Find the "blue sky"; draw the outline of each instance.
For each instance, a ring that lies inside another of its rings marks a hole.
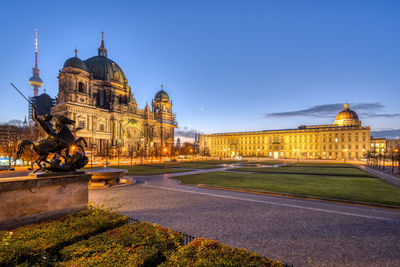
[[[12,119],[23,119],[28,110],[25,102],[9,85],[10,80],[29,96],[34,93],[28,83],[34,62],[34,29],[39,30],[39,63],[40,75],[49,94],[55,96],[58,90],[57,74],[66,59],[73,56],[74,47],[78,48],[78,56],[83,59],[96,55],[100,41],[101,31],[105,31],[105,44],[110,58],[120,65],[128,79],[140,108],[152,99],[162,83],[172,99],[181,133],[190,135],[193,129],[205,133],[290,128],[305,124],[321,124],[332,123],[337,112],[332,106],[348,101],[351,106],[359,107],[358,113],[364,125],[370,125],[373,130],[400,129],[400,1],[337,1],[5,1],[2,5],[0,50],[2,54],[0,68],[0,83],[3,96],[0,100],[0,122]],[[320,105],[320,113],[303,113]],[[278,116],[274,113],[292,112]]]

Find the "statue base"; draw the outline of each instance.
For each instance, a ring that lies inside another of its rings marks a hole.
[[[37,173],[22,177],[4,178],[0,179],[0,229],[11,229],[22,225],[41,222],[45,220],[52,219],[85,209],[88,202],[88,183],[92,176],[82,171],[73,171],[75,172],[55,173]]]

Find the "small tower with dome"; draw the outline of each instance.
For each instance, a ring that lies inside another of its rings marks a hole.
[[[344,104],[344,109],[340,112],[338,114],[333,124],[337,126],[361,126],[361,122],[358,117],[357,113],[349,108],[349,104],[347,103]]]

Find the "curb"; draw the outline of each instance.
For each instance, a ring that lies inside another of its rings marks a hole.
[[[266,191],[250,189],[244,189],[228,187],[220,186],[207,185],[201,184],[194,185],[203,188],[208,188],[213,189],[233,191],[239,192],[259,194],[274,196],[283,197],[287,197],[303,199],[308,199],[313,200],[333,202],[365,206],[380,208],[385,208],[396,209],[400,210],[400,206],[389,205],[381,204],[376,204],[364,202],[351,201],[347,200],[336,199],[320,197],[294,194],[282,193]]]

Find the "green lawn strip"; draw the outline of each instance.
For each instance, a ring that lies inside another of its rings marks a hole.
[[[235,248],[210,239],[201,238],[197,238],[185,246],[178,249],[179,250],[171,254],[167,259],[168,260],[159,266],[163,267],[172,266],[238,266],[236,267],[245,266],[282,266],[282,263],[278,261],[268,259],[258,254],[254,253],[242,248]]]
[[[351,164],[339,163],[319,162],[293,162],[288,165],[288,166],[301,167],[318,167],[341,168],[346,168],[346,167],[350,168],[354,168],[355,167]]]
[[[272,161],[253,161],[246,163],[250,165],[256,164],[265,165],[274,165],[281,164],[284,162],[282,161],[274,161],[270,160]]]
[[[390,184],[375,178],[348,177],[323,176],[288,174],[246,173],[224,172],[213,172],[209,173],[199,174],[177,177],[184,184],[201,184],[221,186],[268,191],[275,192],[304,195],[313,196],[371,203],[394,205],[400,206],[400,189]]]
[[[259,168],[255,167],[246,167],[231,169],[233,171],[243,171],[254,172],[277,173],[282,173],[303,174],[323,175],[342,176],[368,177],[376,177],[360,169],[354,167],[352,168],[345,167],[343,168],[316,167],[294,167],[285,166],[279,167],[274,168],[264,167]]]
[[[127,169],[127,174],[125,175],[148,175],[165,174],[170,173],[185,172],[190,171],[189,169],[177,168],[164,168],[159,166],[153,165],[143,165],[129,166],[122,165],[118,166],[112,166],[111,168]]]
[[[201,161],[197,161],[198,163],[215,164],[224,164],[241,163],[245,163],[248,161],[234,160],[203,160]]]
[[[71,244],[95,234],[114,228],[127,223],[128,218],[120,214],[109,212],[94,208],[93,208],[68,216],[59,219],[38,224],[33,224],[25,226],[9,231],[0,231],[0,266],[14,266],[23,263],[29,265],[43,265],[56,259],[59,251],[63,247]]]
[[[169,163],[155,164],[158,168],[180,168],[199,169],[207,169],[218,168],[223,167],[216,164],[199,162],[167,162]]]
[[[63,261],[59,266],[156,266],[165,260],[167,256],[177,249],[183,242],[183,235],[170,229],[144,222],[138,222],[131,224],[127,224],[117,228],[92,237],[87,240],[83,240],[74,244],[64,248],[60,252]]]

